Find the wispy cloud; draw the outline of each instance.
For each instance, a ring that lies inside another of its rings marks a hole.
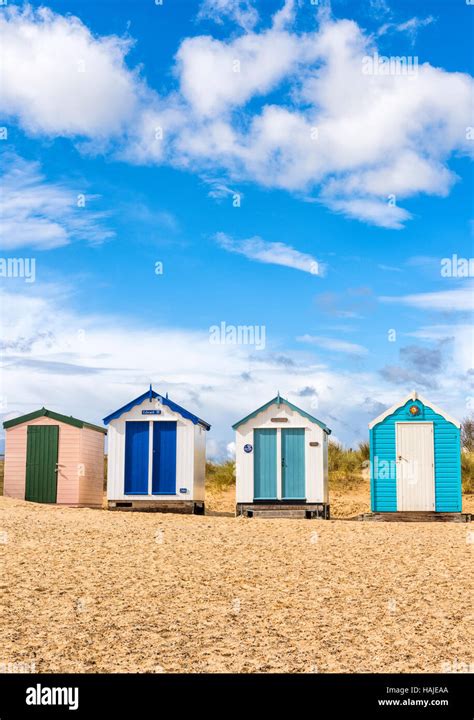
[[[242,240],[235,240],[228,235],[222,232],[218,232],[214,237],[218,245],[229,252],[242,255],[249,259],[268,264],[272,264],[284,266],[312,274],[321,276],[325,274],[325,265],[321,264],[311,255],[299,251],[287,244],[280,242],[268,242],[257,236]]]
[[[378,30],[377,35],[381,36],[390,32],[395,32],[404,33],[408,35],[412,43],[414,43],[416,39],[419,30],[424,27],[436,22],[436,18],[430,15],[424,18],[413,17],[408,20],[401,23],[386,23]]]
[[[225,199],[225,198],[234,196],[238,194],[241,200],[244,197],[243,193],[232,188],[229,185],[225,180],[204,176],[202,179],[205,184],[209,186],[208,196],[218,201]]]
[[[367,354],[368,350],[362,345],[328,337],[305,334],[305,335],[295,338],[299,342],[310,344],[330,351],[362,356]]]
[[[202,0],[196,20],[212,20],[218,24],[222,24],[224,19],[228,19],[233,21],[244,29],[248,31],[254,28],[260,18],[252,0]]]
[[[400,296],[384,296],[380,297],[381,302],[408,306],[424,310],[464,312],[472,311],[474,307],[474,286],[466,286],[458,289],[434,292],[411,294]]]
[[[2,191],[0,202],[0,229],[3,250],[9,250],[24,247],[28,247],[43,250],[59,247],[67,244],[76,239],[85,240],[89,243],[98,244],[112,237],[116,234],[105,226],[108,213],[92,210],[91,207],[99,196],[91,194],[84,194],[84,187],[72,187],[71,183],[48,182],[42,173],[38,162],[29,162],[15,155],[6,155],[2,163],[3,175],[1,179]]]
[[[397,206],[391,206],[385,201],[377,199],[366,198],[334,199],[327,197],[326,204],[333,210],[346,216],[370,223],[389,229],[394,229],[398,230],[403,228],[405,222],[411,218],[411,214],[404,209]]]
[[[379,264],[377,265],[378,269],[389,272],[402,272],[401,268],[393,266],[383,264]]]

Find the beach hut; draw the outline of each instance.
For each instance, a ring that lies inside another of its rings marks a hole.
[[[105,428],[42,408],[36,411],[4,422],[5,440],[4,495],[34,502],[76,506],[101,507],[103,499],[104,469],[104,444]]]
[[[461,502],[460,423],[445,412],[422,397],[416,392],[412,392],[369,423],[370,437],[371,492],[371,508],[373,512],[419,511],[424,512],[461,512]]]
[[[277,396],[233,425],[236,435],[236,514],[248,516],[286,517],[318,517],[329,518],[328,479],[328,440],[331,430],[321,421],[278,395]]]
[[[108,428],[108,468],[107,495],[109,509],[136,509],[204,513],[206,445],[206,433],[211,428],[209,424],[176,403],[154,391],[150,385],[150,389],[103,419]]]

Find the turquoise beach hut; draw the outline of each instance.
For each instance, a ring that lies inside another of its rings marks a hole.
[[[445,412],[423,398],[417,392],[413,392],[370,422],[371,512],[419,511],[434,512],[461,512],[462,503],[461,488],[461,464],[460,423]]]

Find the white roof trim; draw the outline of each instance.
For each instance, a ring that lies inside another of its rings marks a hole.
[[[460,422],[455,419],[436,406],[429,402],[416,391],[413,391],[396,403],[376,418],[369,423],[368,427],[371,429],[377,424],[383,421],[387,417],[395,412],[400,407],[404,405],[409,401],[418,400],[433,410],[437,414],[445,418],[449,422],[453,423],[456,427],[460,428]]]

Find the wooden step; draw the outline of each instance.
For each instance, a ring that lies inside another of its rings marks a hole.
[[[288,501],[274,502],[238,503],[236,507],[236,515],[240,515],[250,518],[285,518],[298,519],[329,518],[329,506],[326,506],[322,503],[305,503],[298,501],[294,502]]]
[[[276,518],[280,519],[285,518],[305,518],[306,514],[306,510],[278,509],[267,509],[269,510],[261,509],[254,509],[250,512],[252,512],[254,518]]]
[[[400,511],[396,512],[384,512],[366,513],[352,518],[353,520],[364,521],[399,522],[446,522],[467,523],[472,521],[472,515],[468,513],[459,513],[408,511]]]

